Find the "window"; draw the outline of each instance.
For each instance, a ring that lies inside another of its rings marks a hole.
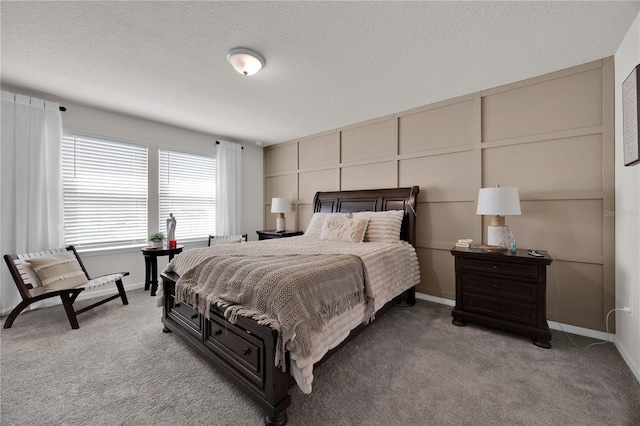
[[[176,240],[181,241],[192,239],[206,239],[209,234],[215,234],[215,204],[216,186],[215,179],[216,169],[215,158],[176,151],[159,149],[159,228],[160,232],[166,232],[166,221],[172,212],[177,222],[175,232]]]
[[[62,150],[65,242],[83,248],[93,248],[144,243],[147,238],[147,146],[129,142],[74,135],[64,135]]]

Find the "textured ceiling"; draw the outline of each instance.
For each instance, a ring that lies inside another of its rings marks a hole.
[[[45,93],[55,97],[213,134],[228,140],[271,143],[280,142],[493,87],[613,55],[640,8],[640,2],[192,2],[0,2],[1,10],[1,83]],[[243,77],[226,62],[226,52],[233,47],[248,47],[263,54],[267,66],[255,76]]]

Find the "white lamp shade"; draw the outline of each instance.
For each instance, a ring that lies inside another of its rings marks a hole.
[[[227,55],[227,59],[237,72],[246,76],[252,75],[259,71],[264,66],[265,62],[264,58],[258,53],[246,48],[234,48],[229,51]]]
[[[479,192],[477,208],[477,215],[483,215],[498,216],[521,215],[520,202],[518,188],[514,187],[492,187],[490,188],[481,188]]]
[[[272,198],[271,208],[271,212],[274,213],[285,213],[290,211],[290,202],[288,199],[284,198]]]

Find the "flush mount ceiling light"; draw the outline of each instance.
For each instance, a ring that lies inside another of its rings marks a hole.
[[[228,62],[233,66],[236,71],[246,76],[252,75],[259,71],[264,66],[265,62],[264,58],[258,53],[246,48],[235,48],[228,51],[227,58]]]

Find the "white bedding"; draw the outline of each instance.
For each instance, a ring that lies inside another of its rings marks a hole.
[[[168,272],[174,272],[181,275],[195,265],[209,257],[217,255],[266,255],[276,253],[280,255],[293,254],[354,254],[361,258],[365,267],[365,279],[369,280],[374,297],[376,311],[389,301],[411,287],[419,283],[420,279],[417,255],[414,248],[409,244],[403,241],[393,243],[381,242],[352,243],[348,242],[320,240],[311,236],[294,237],[234,244],[224,244],[197,249],[188,250],[175,257],[164,270]],[[313,350],[311,357],[303,358],[296,355],[295,339],[287,344],[291,360],[291,373],[303,393],[310,393],[312,389],[313,373],[313,364],[321,359],[328,351],[336,346],[348,336],[351,330],[364,321],[365,305],[361,304],[331,320],[321,331],[312,333]],[[158,288],[158,304],[162,306],[162,288]]]

